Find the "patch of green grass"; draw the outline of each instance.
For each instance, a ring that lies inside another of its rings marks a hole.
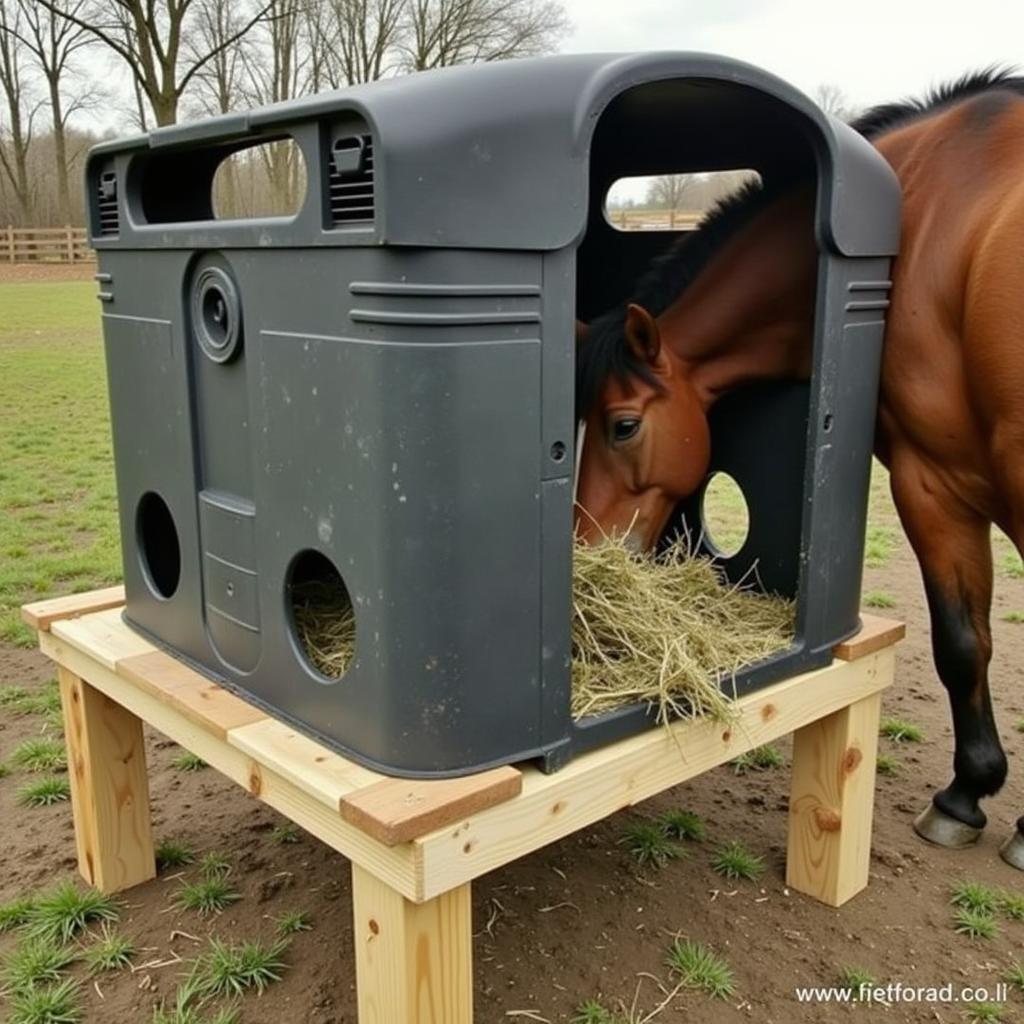
[[[222,1007],[213,1012],[213,1016],[205,1016],[199,1008],[196,990],[188,983],[177,988],[174,1006],[169,1009],[163,1001],[153,1009],[152,1024],[238,1024],[240,1017],[238,1008],[234,1006]]]
[[[735,977],[727,962],[703,944],[689,940],[677,939],[670,948],[666,960],[666,966],[684,987],[703,991],[714,997],[724,999],[735,993]]]
[[[575,1013],[571,1020],[571,1024],[617,1024],[617,1017],[598,1000],[588,999],[577,1006]]]
[[[991,913],[966,907],[960,907],[954,915],[954,931],[958,934],[965,935],[972,939],[983,939],[990,940],[996,937],[998,930],[996,922]]]
[[[986,913],[992,915],[1000,904],[1000,894],[994,889],[981,883],[962,880],[952,886],[950,901],[952,905]]]
[[[35,900],[31,897],[20,897],[8,903],[0,906],[0,933],[19,927],[26,924],[35,905]]]
[[[1019,553],[1011,550],[1004,553],[1001,560],[1000,565],[1002,573],[1009,578],[1018,579],[1024,578],[1024,564]]]
[[[241,895],[230,888],[224,877],[215,877],[184,884],[175,896],[174,902],[180,909],[193,910],[202,915],[219,912],[241,899]]]
[[[286,936],[301,932],[313,930],[311,915],[305,911],[291,911],[283,914],[276,919],[276,930],[279,935]]]
[[[104,926],[99,937],[84,953],[83,958],[91,973],[98,973],[130,967],[135,950],[135,941]]]
[[[1005,1019],[1006,1008],[1004,1004],[988,1002],[984,1003],[978,1002],[966,1003],[964,1009],[970,1024],[1002,1024]]]
[[[886,717],[880,724],[880,734],[885,737],[896,742],[909,742],[918,743],[923,741],[923,731],[917,726],[904,720],[894,717]]]
[[[117,902],[112,896],[90,889],[81,890],[72,882],[65,880],[37,898],[29,914],[27,925],[31,935],[66,942],[85,930],[90,923],[111,923],[117,921],[119,914]]]
[[[283,956],[289,945],[288,940],[281,939],[269,945],[256,941],[228,944],[217,938],[210,938],[208,950],[194,961],[188,983],[200,997],[239,997],[252,988],[261,993],[271,984],[280,980],[287,967]]]
[[[70,785],[68,779],[62,776],[51,776],[27,784],[18,790],[17,796],[18,802],[25,806],[36,807],[47,806],[66,801],[70,799]]]
[[[194,863],[195,853],[189,846],[174,840],[163,840],[157,846],[155,852],[156,863],[159,870],[172,869]]]
[[[888,754],[878,754],[876,764],[878,774],[890,777],[898,775],[901,769],[901,765],[898,759]]]
[[[12,763],[18,767],[31,772],[50,772],[67,768],[67,754],[63,744],[55,740],[43,737],[28,739],[19,744],[10,755]]]
[[[673,809],[665,812],[658,818],[658,823],[664,834],[674,839],[697,841],[702,841],[705,837],[705,829],[704,822],[698,814],[689,811]]]
[[[1004,915],[1012,920],[1024,921],[1024,895],[1003,889],[998,892],[998,908]]]
[[[274,827],[272,831],[271,836],[274,842],[281,845],[296,844],[300,842],[300,833],[298,828],[294,825],[290,823],[284,823]]]
[[[1014,961],[1008,967],[1004,975],[1004,980],[1008,983],[1014,986],[1022,992],[1024,992],[1024,962],[1018,961]]]
[[[763,872],[765,867],[763,858],[750,853],[742,844],[736,841],[730,841],[721,846],[712,857],[711,866],[715,872],[729,879],[735,880],[742,879],[753,881],[757,881]]]
[[[30,988],[14,992],[10,996],[9,1014],[6,1024],[76,1024],[82,1018],[82,1010],[77,1001],[78,991],[76,983],[71,979],[66,979],[58,984],[37,988]]]
[[[863,600],[864,606],[879,609],[889,609],[895,607],[897,602],[893,597],[884,591],[877,590],[871,591],[864,595]]]
[[[4,400],[0,405],[0,451],[5,452],[0,474],[0,511],[4,524],[0,539],[0,641],[34,647],[36,633],[20,621],[19,608],[26,601],[115,582],[120,578],[121,566],[104,360],[92,282],[0,283],[0,378],[4,383]]]
[[[1024,612],[1016,611],[1011,611],[1001,616],[1002,620],[1003,621],[1016,624],[1024,623]]]
[[[879,568],[884,566],[895,549],[897,537],[895,531],[887,527],[874,525],[868,527],[866,535],[865,552],[865,562],[868,567]]]
[[[6,763],[0,761],[0,779],[7,777],[11,772],[11,770]]]
[[[178,771],[193,772],[197,772],[207,767],[207,763],[203,759],[191,752],[187,751],[183,751],[179,756],[175,758],[173,765]]]
[[[209,880],[224,878],[231,872],[232,866],[230,858],[225,854],[210,851],[199,861],[199,869],[202,877]]]
[[[671,860],[682,858],[686,856],[684,849],[669,838],[658,823],[645,821],[632,824],[624,830],[619,840],[619,844],[625,846],[639,866],[648,866],[663,867]]]
[[[1015,724],[1015,730],[1019,732],[1024,733],[1024,718],[1019,718]]]
[[[4,959],[0,974],[5,988],[13,993],[61,980],[61,975],[77,958],[76,951],[64,944],[51,938],[29,936],[21,941]]]
[[[14,710],[18,710],[20,703],[28,698],[30,691],[23,687],[11,685],[0,686],[0,708],[5,708]]]
[[[749,771],[766,771],[781,767],[783,763],[783,757],[778,748],[771,744],[767,744],[755,748],[742,754],[730,762],[736,775],[742,775]]]
[[[849,966],[841,970],[839,976],[839,987],[850,992],[850,998],[855,1001],[859,1001],[861,997],[861,991],[865,988],[877,987],[878,981],[868,970],[855,966]]]

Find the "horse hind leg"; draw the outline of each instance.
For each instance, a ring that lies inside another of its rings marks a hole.
[[[891,478],[894,497],[902,522],[921,565],[931,619],[933,656],[937,672],[949,696],[955,737],[954,776],[949,785],[935,793],[931,805],[915,821],[915,830],[925,839],[944,846],[961,847],[977,841],[987,822],[979,800],[998,792],[1006,778],[1008,764],[996,730],[988,683],[991,642],[989,623],[992,588],[990,523],[942,486],[917,459],[893,457]]]

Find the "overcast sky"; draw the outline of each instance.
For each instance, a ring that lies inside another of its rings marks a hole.
[[[564,0],[574,29],[561,48],[568,52],[606,51],[699,50],[742,59],[768,69],[812,95],[820,84],[837,85],[855,108],[922,93],[935,84],[993,63],[1024,66],[1024,0],[850,0],[841,4],[833,0]],[[87,121],[100,130],[126,131],[124,110],[103,104]],[[88,61],[90,72],[110,82],[127,83],[116,61],[96,50]]]
[[[930,0],[757,0],[565,0],[575,30],[563,48],[568,51],[681,49],[706,51],[746,60],[776,73],[810,94],[821,83],[837,84],[857,107],[924,92],[932,85],[990,63],[1024,64],[1024,0]]]

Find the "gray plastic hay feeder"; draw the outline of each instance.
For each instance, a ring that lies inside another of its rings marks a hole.
[[[893,176],[870,146],[786,84],[749,66],[705,54],[575,55],[443,70],[157,131],[93,149],[87,168],[92,236],[99,258],[129,622],[183,659],[359,761],[398,775],[455,775],[534,756],[555,768],[575,753],[653,724],[642,706],[574,724],[569,716],[574,323],[610,306],[667,236],[614,231],[602,213],[607,186],[623,175],[742,167],[817,179],[821,267],[814,380],[729,399],[714,417],[715,460],[743,486],[753,520],[748,541],[726,569],[739,575],[757,558],[764,584],[799,597],[798,639],[789,652],[738,677],[742,691],[829,661],[831,646],[856,629],[866,501],[890,256],[896,251],[899,197]],[[216,166],[234,151],[283,136],[293,138],[305,156],[306,201],[294,217],[227,221],[214,219],[210,190]],[[328,560],[342,577],[356,609],[357,659],[340,681],[315,672],[297,640],[291,607],[292,582],[327,572]]]

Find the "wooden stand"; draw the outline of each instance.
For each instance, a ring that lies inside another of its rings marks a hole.
[[[703,721],[675,723],[581,756],[551,776],[530,765],[501,768],[458,780],[414,781],[388,778],[347,760],[200,676],[132,632],[121,620],[122,591],[114,589],[25,606],[24,619],[39,631],[41,650],[58,665],[64,710],[79,869],[89,883],[108,893],[153,878],[155,869],[141,723],[149,723],[352,861],[355,952],[359,1014],[362,1024],[472,1024],[471,880],[782,735],[795,732],[786,880],[791,887],[837,907],[867,885],[880,693],[893,680],[894,644],[903,636],[903,625],[866,616],[862,634],[837,648],[833,664],[740,699],[732,727]]]

